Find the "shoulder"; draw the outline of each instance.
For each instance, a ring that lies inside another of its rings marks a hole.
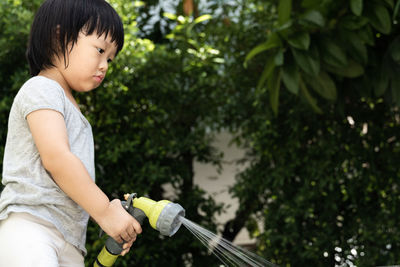
[[[65,95],[64,91],[60,85],[55,81],[42,76],[35,76],[26,81],[21,88],[17,94],[14,100],[14,104],[20,109],[24,116],[24,117],[31,112],[38,109],[53,109],[60,112],[60,113],[64,114],[65,100]]]
[[[47,94],[54,95],[52,94],[63,95],[64,93],[62,87],[56,82],[55,81],[45,77],[41,76],[35,76],[26,81],[22,86],[17,95],[19,94],[23,94],[34,95],[32,94],[49,95]]]

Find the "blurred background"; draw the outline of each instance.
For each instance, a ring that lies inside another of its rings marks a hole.
[[[108,76],[102,86],[92,92],[76,96],[84,114],[92,124],[95,137],[97,182],[110,198],[122,198],[124,193],[131,192],[157,200],[166,198],[181,204],[186,210],[187,218],[281,266],[365,266],[400,264],[400,229],[398,225],[400,210],[400,32],[398,23],[400,0],[202,0],[160,1],[108,0],[119,13],[125,25],[125,47],[111,65]],[[0,0],[0,143],[5,144],[9,109],[19,88],[29,77],[25,54],[28,34],[34,14],[42,1]],[[172,238],[163,238],[147,224],[128,256],[118,259],[118,266],[219,266],[219,260],[183,227]],[[104,244],[104,238],[98,239],[99,226],[90,221],[87,242],[88,254],[86,261],[89,267]],[[0,148],[0,161],[4,151],[3,144]]]

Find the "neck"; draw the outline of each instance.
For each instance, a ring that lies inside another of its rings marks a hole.
[[[71,89],[68,85],[63,76],[58,70],[57,68],[53,67],[51,68],[40,71],[38,75],[41,76],[51,79],[59,83],[62,87],[66,93],[67,95],[71,94]]]

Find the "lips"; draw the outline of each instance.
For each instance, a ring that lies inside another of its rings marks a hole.
[[[97,82],[103,82],[101,81],[105,78],[104,77],[103,75],[95,75],[94,78]]]

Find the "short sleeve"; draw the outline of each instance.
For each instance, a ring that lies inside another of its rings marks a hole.
[[[57,111],[61,113],[65,118],[65,98],[63,90],[59,84],[51,80],[44,77],[36,77],[33,78],[21,88],[16,98],[17,104],[19,108],[20,114],[26,119],[27,115],[34,111],[42,109],[49,109]]]

